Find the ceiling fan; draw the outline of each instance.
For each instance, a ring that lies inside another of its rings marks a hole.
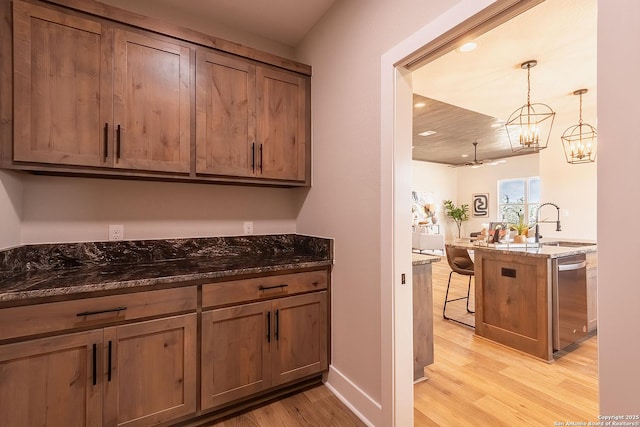
[[[473,168],[477,168],[482,166],[483,165],[485,161],[478,160],[477,159],[477,149],[478,143],[476,140],[474,143],[473,141],[474,149],[474,158],[472,162],[467,162],[463,164],[453,165],[450,166],[453,167],[458,167],[469,166]],[[490,161],[491,160],[486,160],[486,161]]]

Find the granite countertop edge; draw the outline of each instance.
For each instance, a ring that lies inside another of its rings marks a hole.
[[[179,287],[182,283],[186,286],[193,286],[195,281],[201,281],[209,279],[231,278],[235,276],[257,274],[300,269],[325,267],[334,264],[330,259],[321,261],[301,262],[286,264],[280,264],[269,266],[254,267],[193,273],[152,278],[145,277],[137,279],[96,283],[90,282],[82,285],[68,286],[58,286],[46,288],[34,288],[26,290],[19,290],[7,292],[0,292],[0,303],[12,302],[30,299],[37,299],[67,295],[74,298],[85,298],[90,297],[92,293],[110,291],[175,284]]]
[[[484,246],[468,242],[447,242],[447,245],[457,248],[462,248],[470,250],[521,256],[547,258],[552,259],[569,256],[582,254],[593,253],[597,252],[597,244],[588,245],[576,247],[558,246],[547,246],[531,247],[527,248],[523,247],[513,247],[509,248],[503,247],[499,248],[488,246]]]
[[[199,285],[211,280],[248,276],[326,267],[333,265],[333,239],[293,234],[198,238],[47,244],[29,245],[0,251],[0,304],[4,307],[34,303],[41,303],[51,299],[78,299],[130,290],[136,288],[147,290],[157,287],[161,288]]]
[[[412,253],[412,266],[430,264],[441,261],[441,257],[440,256],[428,255],[424,254]]]

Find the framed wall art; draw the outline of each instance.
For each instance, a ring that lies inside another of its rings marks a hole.
[[[489,193],[477,193],[472,195],[472,216],[475,218],[484,218],[489,217]]]

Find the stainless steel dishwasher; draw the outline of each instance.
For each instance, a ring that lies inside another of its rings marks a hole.
[[[552,284],[553,302],[552,306],[553,316],[553,344],[554,350],[560,350],[574,343],[587,336],[588,332],[586,265],[586,254],[581,254],[558,258],[552,260]]]

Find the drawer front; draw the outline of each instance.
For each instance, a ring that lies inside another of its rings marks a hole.
[[[178,288],[92,298],[0,309],[0,340],[90,326],[99,327],[106,324],[128,320],[186,311],[195,310],[197,303],[197,292],[194,286]]]
[[[227,305],[290,295],[327,289],[328,275],[326,270],[315,271],[287,274],[223,282],[203,285],[202,292],[202,304],[203,308]]]

